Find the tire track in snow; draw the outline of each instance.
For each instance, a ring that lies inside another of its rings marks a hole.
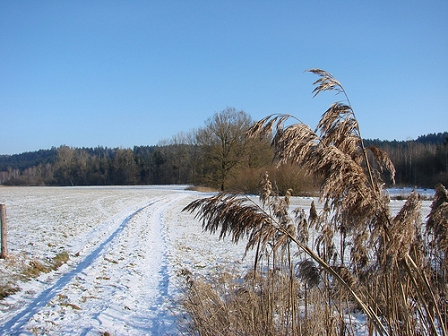
[[[172,200],[159,209],[157,213],[157,217],[153,219],[153,225],[155,224],[159,232],[163,250],[159,252],[162,258],[159,271],[160,279],[157,286],[158,294],[153,305],[150,309],[155,312],[155,316],[152,319],[152,327],[149,329],[153,335],[162,335],[167,333],[171,328],[170,323],[174,325],[174,317],[169,313],[169,308],[165,307],[166,301],[172,298],[169,292],[170,276],[169,269],[170,263],[167,254],[168,249],[167,242],[167,236],[165,218],[165,212],[173,203],[178,202],[182,199],[187,197],[187,195],[182,195]]]
[[[155,205],[164,198],[160,198],[138,209],[126,217],[116,230],[82,261],[72,270],[62,276],[52,285],[43,291],[19,313],[9,320],[2,326],[1,335],[17,335],[22,332],[25,332],[23,328],[32,317],[34,315],[42,308],[46,306],[74,277],[84,271],[88,267],[106,250],[107,250],[110,244],[126,227],[132,218],[147,208]]]
[[[86,309],[94,312],[90,314],[92,321],[88,324],[78,321],[78,330],[83,330],[79,334],[84,336],[97,334],[105,331],[118,335],[152,335],[177,334],[177,318],[172,309],[172,298],[169,286],[171,282],[170,273],[170,265],[168,258],[165,215],[167,210],[188,195],[170,195],[155,207],[148,210],[145,222],[138,218],[132,221],[123,235],[123,239],[108,252],[108,258],[119,260],[116,265],[110,267],[126,268],[131,260],[135,270],[139,270],[139,278],[133,278],[133,274],[121,273],[119,286],[128,289],[120,290],[110,289],[108,274],[105,283],[97,285],[96,289],[108,297],[108,301],[100,306],[96,303],[87,304]],[[85,282],[95,276],[95,271],[90,274],[86,274]],[[139,239],[135,249],[129,247],[129,240],[132,243]],[[126,258],[120,261],[119,255],[127,254]],[[83,289],[90,287],[84,284]],[[137,250],[138,258],[134,258]]]

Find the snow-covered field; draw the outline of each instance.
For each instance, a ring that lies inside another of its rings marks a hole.
[[[6,204],[8,231],[8,249],[10,258],[0,261],[0,285],[17,278],[20,267],[34,260],[42,261],[49,260],[59,253],[66,251],[70,256],[68,263],[56,270],[29,281],[15,280],[14,284],[20,288],[18,292],[0,301],[0,335],[175,335],[179,333],[177,322],[179,311],[176,306],[183,270],[202,275],[213,274],[216,270],[231,269],[242,272],[252,261],[252,255],[243,260],[244,244],[235,245],[228,241],[219,241],[217,237],[203,232],[200,224],[193,215],[181,211],[187,204],[196,199],[211,195],[185,190],[183,186],[147,187],[0,187],[0,203]],[[307,208],[313,199],[307,198],[294,198],[293,204]],[[392,211],[398,210],[404,201],[392,201]],[[425,201],[425,209],[430,201]]]
[[[207,195],[188,191],[184,191],[182,187],[88,187],[80,188],[16,187],[10,188],[0,188],[0,203],[6,204],[7,211],[9,260],[0,260],[0,284],[4,284],[13,276],[17,266],[33,260],[45,261],[64,251],[69,253],[70,261],[56,271],[41,275],[38,279],[16,284],[22,289],[17,293],[0,301],[0,334],[97,335],[103,333],[114,335],[156,335],[177,333],[175,310],[173,306],[181,279],[178,275],[185,268],[191,272],[205,274],[217,268],[245,266],[240,262],[244,247],[221,242],[215,237],[203,233],[200,225],[191,214],[181,212],[182,208],[193,200]]]

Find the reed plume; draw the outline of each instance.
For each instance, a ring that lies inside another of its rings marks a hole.
[[[435,294],[431,287],[431,278],[413,261],[418,255],[419,265],[431,265],[431,261],[424,263],[425,253],[416,253],[417,246],[424,246],[421,238],[420,199],[416,193],[412,193],[399,213],[392,218],[389,208],[389,198],[383,187],[382,173],[387,172],[394,184],[395,168],[386,152],[372,146],[365,148],[359,125],[343,86],[328,72],[318,69],[307,70],[320,77],[315,82],[314,96],[326,91],[332,91],[345,96],[346,101],[333,103],[323,114],[315,130],[291,115],[270,115],[255,123],[247,132],[248,137],[270,138],[274,153],[274,158],[278,166],[287,163],[299,166],[318,181],[320,201],[323,207],[319,214],[313,201],[307,221],[304,209],[297,208],[293,212],[296,216],[289,216],[292,190],[288,190],[282,199],[274,189],[275,184],[266,172],[260,184],[260,204],[240,195],[219,194],[192,202],[183,210],[194,212],[206,231],[219,233],[220,239],[229,236],[235,242],[246,239],[246,251],[257,248],[254,270],[256,274],[258,260],[265,256],[265,285],[253,285],[265,289],[267,316],[279,316],[275,310],[277,293],[276,287],[280,278],[287,287],[287,302],[291,306],[280,314],[286,314],[286,324],[292,328],[291,334],[302,334],[300,327],[307,328],[308,322],[302,324],[297,303],[301,281],[305,288],[305,317],[309,312],[309,288],[316,287],[323,293],[327,334],[336,329],[340,335],[346,329],[343,312],[350,308],[349,300],[364,312],[377,335],[417,335],[416,330],[424,330],[434,334],[445,335],[447,289],[440,289]],[[442,256],[437,275],[438,279],[448,280],[446,272],[448,249],[448,195],[444,186],[438,186],[425,231],[434,237]],[[331,308],[339,312],[339,326],[333,329]],[[309,246],[309,230],[317,230],[317,239]],[[346,250],[350,259],[347,263]],[[429,272],[435,272],[428,266]]]
[[[320,271],[317,266],[313,261],[309,259],[305,259],[297,264],[296,267],[296,276],[303,280],[305,282],[308,287],[313,287],[318,286],[321,281],[321,278]]]
[[[431,210],[428,216],[426,227],[427,234],[435,236],[434,237],[437,245],[437,249],[444,254],[445,261],[445,265],[448,265],[448,193],[446,189],[442,184],[438,184],[435,189],[435,196],[431,206]]]
[[[392,267],[396,262],[404,259],[408,254],[415,237],[416,227],[419,227],[421,222],[421,202],[416,192],[412,192],[408,198],[405,204],[396,216],[391,221],[391,225],[388,230],[389,238],[384,242],[384,246],[380,250],[380,254],[383,258],[381,262],[385,264],[382,268],[386,271]]]
[[[387,227],[388,205],[388,200],[382,192],[383,183],[378,172],[371,168],[367,154],[367,150],[371,151],[380,168],[389,171],[392,181],[396,171],[386,152],[373,147],[366,149],[361,138],[358,124],[350,104],[339,103],[332,104],[323,115],[314,131],[299,120],[289,115],[271,115],[257,122],[247,133],[250,137],[271,137],[276,161],[280,164],[291,162],[305,168],[306,172],[310,175],[319,176],[321,181],[320,190],[321,200],[327,201],[336,216],[345,221],[344,226],[349,232],[362,231],[366,229],[364,223],[368,222],[381,230]],[[318,86],[314,90],[315,95],[328,90],[334,90],[347,96],[343,87],[332,75],[325,71],[318,69],[312,69],[308,71],[321,76],[314,84]],[[288,126],[284,125],[289,118],[298,121]]]

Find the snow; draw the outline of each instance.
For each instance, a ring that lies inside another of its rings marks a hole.
[[[420,195],[425,198],[430,198],[434,197],[435,193],[435,189],[419,188],[401,187],[403,188],[393,188],[387,189],[388,192],[391,197],[396,197],[400,196],[404,198],[408,197],[412,191],[416,192]]]
[[[218,236],[203,232],[201,225],[192,215],[181,210],[191,201],[211,195],[185,190],[185,186],[131,186],[127,187],[0,187],[0,203],[6,204],[8,231],[8,243],[9,259],[0,261],[0,286],[13,279],[20,291],[0,301],[0,335],[97,335],[101,334],[122,335],[181,335],[177,321],[181,312],[176,303],[185,270],[193,274],[207,276],[226,269],[244,273],[251,265],[253,258],[251,253],[243,260],[245,243],[235,245],[228,240],[220,241]],[[62,251],[69,252],[70,260],[58,269],[31,280],[25,281],[19,277],[20,267],[34,260],[42,261],[49,260]],[[309,207],[313,199],[294,197],[292,203],[296,206]],[[392,201],[392,211],[398,211],[404,201]]]
[[[248,266],[242,260],[244,245],[235,245],[228,241],[219,241],[218,237],[202,232],[202,228],[193,215],[181,210],[194,199],[211,195],[184,190],[183,186],[152,187],[0,187],[0,203],[6,204],[8,231],[8,249],[10,258],[0,261],[0,284],[4,284],[9,279],[15,279],[20,291],[0,301],[0,335],[30,335],[35,334],[58,335],[95,335],[107,333],[114,335],[148,335],[179,334],[176,301],[182,281],[181,272],[185,269],[192,273],[205,275],[227,268],[242,270]],[[19,266],[33,260],[48,261],[63,250],[70,254],[70,261],[57,270],[28,281],[18,279]]]

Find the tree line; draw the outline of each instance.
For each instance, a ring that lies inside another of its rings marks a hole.
[[[140,185],[189,184],[200,185],[222,190],[231,190],[249,193],[257,192],[259,182],[267,170],[276,182],[276,187],[281,193],[292,187],[297,194],[312,190],[316,182],[305,175],[299,166],[286,165],[274,170],[273,153],[268,139],[247,139],[246,130],[254,124],[248,113],[231,108],[227,108],[207,119],[204,126],[186,133],[180,133],[154,146],[136,146],[132,149],[99,147],[93,148],[77,148],[66,146],[12,155],[0,155],[0,184],[11,185],[81,186],[88,185]],[[448,132],[420,136],[417,140],[399,141],[365,140],[366,145],[372,145],[387,151],[396,169],[396,184],[402,186],[415,186],[433,188],[437,183],[448,184]]]
[[[434,133],[420,136],[416,140],[398,141],[365,140],[366,144],[375,146],[387,152],[395,167],[396,171],[395,179],[398,186],[414,186],[432,188],[439,183],[446,185],[448,184],[448,131],[441,133]]]

